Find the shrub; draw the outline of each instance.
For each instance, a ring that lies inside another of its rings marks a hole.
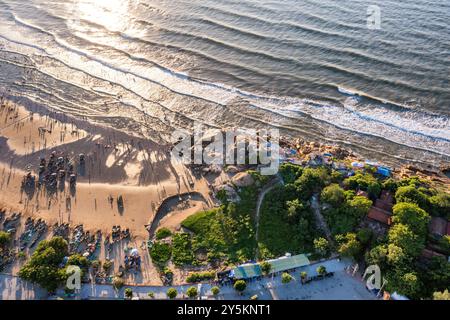
[[[133,296],[133,292],[131,288],[126,288],[124,292],[126,300],[127,299],[131,299]]]
[[[147,295],[148,297],[153,298],[154,298],[154,292],[148,292]]]
[[[219,287],[215,286],[211,288],[211,291],[213,295],[217,295],[221,292],[220,291]]]
[[[11,234],[7,232],[3,231],[0,231],[0,247],[6,247],[11,241]]]
[[[303,271],[304,272],[301,272],[300,276],[302,277],[300,278],[304,280],[307,279],[307,272]]]
[[[325,275],[327,272],[326,267],[322,265],[320,266],[316,269],[316,272],[320,275]]]
[[[198,295],[198,291],[196,287],[191,287],[187,289],[186,293],[188,297],[193,298],[197,296]]]
[[[324,188],[321,194],[321,200],[324,202],[336,207],[340,206],[344,201],[345,199],[344,190],[336,184],[331,185]]]
[[[191,240],[191,236],[186,233],[178,233],[173,236],[172,243],[172,257],[173,263],[177,266],[191,265],[194,263],[195,259],[192,248]]]
[[[235,290],[239,292],[243,292],[246,288],[247,286],[245,281],[243,280],[237,280],[234,284],[234,286],[233,286]]]
[[[207,280],[211,280],[215,278],[215,272],[211,271],[212,272],[190,273],[186,280],[189,283],[194,283],[203,281]]]
[[[67,262],[68,265],[74,265],[79,267],[82,269],[86,270],[89,266],[90,262],[89,261],[86,257],[82,256],[79,254],[74,254],[70,256]]]
[[[284,272],[283,274],[282,272],[281,280],[282,278],[282,283],[285,284],[290,283],[293,279],[293,277],[288,273]]]
[[[150,253],[150,255],[153,261],[158,264],[163,264],[167,262],[171,258],[172,252],[172,248],[170,244],[159,242],[155,242],[152,247]]]
[[[156,239],[159,240],[166,238],[172,235],[172,232],[167,228],[160,228],[162,229],[158,229],[156,233]]]
[[[166,293],[168,298],[171,299],[175,299],[178,294],[177,290],[174,288],[169,288]]]

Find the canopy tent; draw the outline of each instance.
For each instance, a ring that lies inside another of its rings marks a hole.
[[[298,254],[300,255],[290,256],[286,256],[276,259],[267,261],[272,265],[272,267],[271,272],[275,273],[293,269],[309,265],[310,261],[309,260],[305,254]]]
[[[233,270],[234,272],[234,278],[237,279],[249,279],[257,277],[262,275],[262,272],[260,267],[259,264],[245,264],[247,265],[242,265],[237,267]]]

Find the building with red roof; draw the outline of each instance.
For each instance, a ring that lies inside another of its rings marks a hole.
[[[383,210],[373,206],[369,211],[367,217],[372,220],[376,221],[385,225],[390,226],[392,222],[391,216],[389,212]]]
[[[441,237],[448,233],[448,222],[446,219],[439,217],[432,217],[428,227],[431,234]]]

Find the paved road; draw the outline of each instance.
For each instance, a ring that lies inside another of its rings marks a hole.
[[[6,274],[0,274],[0,300],[36,300],[47,299],[47,291],[37,286],[22,280],[19,277]]]
[[[263,300],[281,299],[288,300],[372,300],[377,298],[365,289],[365,284],[358,279],[346,273],[345,268],[351,263],[334,259],[304,267],[291,274],[295,279],[289,284],[282,284],[280,275],[272,278],[266,276],[260,280],[249,282],[246,290],[242,295],[238,295],[231,285],[222,287],[219,296],[213,296],[210,291],[212,285],[208,284],[197,285],[202,299],[237,300],[247,300],[254,295],[258,295],[258,299]],[[78,293],[76,299],[123,299],[125,288],[132,288],[134,297],[141,299],[149,299],[148,292],[154,293],[154,299],[167,299],[166,294],[168,287],[154,286],[127,286],[116,292],[111,285],[84,284]],[[0,274],[0,300],[40,300],[48,298],[47,293],[37,286],[28,283],[15,276]],[[300,280],[300,273],[305,270],[309,276],[316,275],[316,268],[320,265],[324,265],[329,272],[334,272],[334,277],[316,281],[303,285]],[[178,299],[186,298],[185,292],[192,285],[174,286],[179,293]],[[58,290],[57,295],[64,297],[64,290]]]
[[[333,259],[302,268],[291,274],[295,279],[289,284],[282,284],[280,275],[272,278],[266,276],[260,280],[249,282],[246,290],[242,295],[238,295],[231,285],[221,287],[221,291],[219,295],[215,297],[211,294],[210,290],[212,286],[209,284],[203,284],[198,286],[199,292],[202,299],[237,300],[247,300],[254,295],[258,295],[259,300],[285,299],[294,300],[370,300],[377,298],[365,289],[365,285],[357,278],[353,277],[344,270],[351,262]],[[110,285],[84,285],[79,296],[84,299],[107,298],[123,298],[125,287],[117,293]],[[167,299],[166,294],[168,287],[144,286],[132,286],[133,295],[142,299],[149,299],[148,293],[153,291],[155,299]],[[329,272],[336,272],[333,277],[321,280],[315,281],[305,285],[301,284],[300,277],[300,272],[305,271],[311,276],[316,275],[316,270],[319,265],[324,265]],[[185,292],[191,285],[174,286],[179,293],[178,299],[186,298]]]

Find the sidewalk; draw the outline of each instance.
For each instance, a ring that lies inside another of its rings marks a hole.
[[[260,280],[249,281],[245,292],[240,296],[231,285],[220,287],[220,294],[214,297],[210,291],[212,284],[197,284],[177,286],[171,286],[178,291],[177,299],[187,299],[185,293],[190,286],[197,286],[200,299],[237,300],[247,300],[256,294],[260,300],[372,300],[377,298],[367,290],[364,283],[359,278],[348,275],[345,269],[349,262],[336,259],[333,259],[304,267],[291,274],[294,278],[289,284],[282,284],[280,275],[273,277],[265,277]],[[169,287],[157,286],[126,286],[117,293],[111,285],[84,284],[75,299],[123,299],[125,288],[132,288],[134,297],[141,299],[151,299],[148,295],[149,291],[154,294],[154,299],[167,299],[166,292]],[[0,273],[0,300],[39,300],[48,298],[46,291],[15,276]],[[305,270],[310,277],[316,275],[316,268],[320,265],[324,265],[328,272],[334,272],[334,276],[326,279],[316,281],[303,285],[300,280],[300,273]],[[64,297],[64,290],[58,290],[57,295]]]

